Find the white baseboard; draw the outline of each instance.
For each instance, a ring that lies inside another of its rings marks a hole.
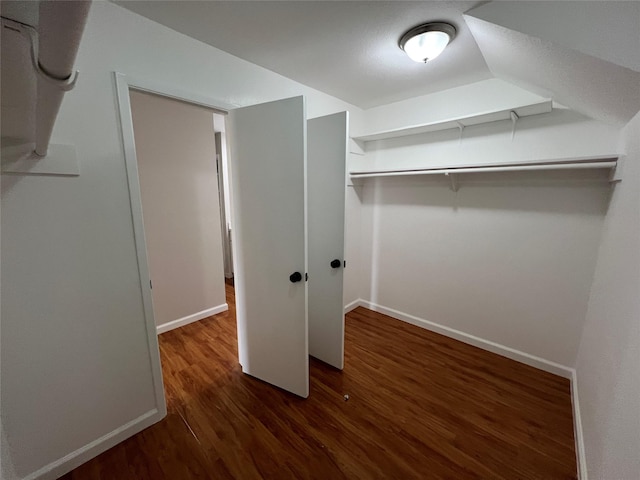
[[[351,302],[344,307],[344,312],[345,314],[348,313],[353,310],[359,306],[361,306],[361,301],[362,300],[358,299]]]
[[[228,304],[224,303],[215,307],[210,308],[176,320],[165,323],[161,325],[157,326],[157,334],[161,334],[166,332],[203,319],[228,310]]]
[[[23,480],[54,480],[116,445],[126,439],[161,420],[166,415],[155,409],[148,412],[73,452],[53,462],[25,477]]]
[[[539,369],[568,379],[572,379],[572,368],[505,346],[495,342],[488,340],[445,326],[393,309],[360,299],[358,305],[369,309],[392,317],[397,319],[426,329],[500,355]]]
[[[586,458],[583,432],[581,420],[579,401],[577,377],[577,372],[573,368],[571,382],[571,391],[574,425],[574,433],[576,454],[576,458],[578,469],[578,480],[588,480]]]
[[[519,351],[503,345],[472,335],[393,309],[364,300],[358,299],[344,306],[345,314],[361,306],[411,324],[483,349],[560,376],[570,380],[574,423],[574,436],[576,444],[576,457],[578,468],[578,480],[587,480],[587,476],[584,443],[579,404],[576,373],[575,369]]]
[[[573,413],[574,435],[576,446],[576,460],[578,468],[578,480],[587,480],[587,472],[584,442],[579,403],[576,370],[572,368],[484,339],[393,309],[379,305],[369,301],[360,299],[345,306],[345,313],[361,306],[411,324],[500,355],[553,374],[566,378],[570,380]]]

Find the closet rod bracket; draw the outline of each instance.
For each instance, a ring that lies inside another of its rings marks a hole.
[[[450,187],[452,191],[457,192],[459,187],[458,183],[457,174],[450,172],[445,172],[445,176],[449,177],[450,183]]]
[[[610,170],[609,179],[609,183],[612,185],[622,182],[622,176],[625,164],[626,156],[622,155],[617,158],[615,167]]]
[[[466,126],[459,121],[456,121],[459,131],[459,144],[463,143],[462,142],[463,132],[465,127]]]
[[[515,134],[517,120],[520,118],[516,112],[512,110],[511,112],[510,110],[510,116],[512,124],[511,139],[511,141],[513,141]]]

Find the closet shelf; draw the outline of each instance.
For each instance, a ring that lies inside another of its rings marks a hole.
[[[462,129],[466,127],[480,124],[504,120],[510,120],[515,124],[518,118],[552,112],[552,100],[544,100],[544,101],[518,106],[513,108],[490,111],[480,114],[468,116],[457,117],[446,120],[410,126],[396,129],[388,130],[352,137],[354,140],[366,142],[437,131],[451,129]]]

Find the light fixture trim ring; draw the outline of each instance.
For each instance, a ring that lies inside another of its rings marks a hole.
[[[449,37],[449,44],[453,41],[456,35],[457,31],[454,25],[444,22],[430,22],[418,25],[412,28],[402,35],[398,43],[399,48],[405,51],[404,46],[410,39],[418,35],[431,31],[437,31],[446,33]]]

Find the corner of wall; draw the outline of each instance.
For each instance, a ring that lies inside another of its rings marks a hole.
[[[586,314],[576,361],[576,376],[573,387],[576,404],[579,392],[583,407],[576,409],[576,423],[584,432],[575,440],[584,442],[579,450],[582,480],[587,479],[587,469],[593,478],[634,478],[640,470],[640,460],[636,454],[640,449],[640,436],[631,419],[636,418],[640,409],[640,385],[637,374],[637,366],[640,361],[640,301],[637,292],[640,287],[640,185],[640,112],[620,132],[620,148],[626,153],[625,166],[620,183],[615,184],[605,222]]]

